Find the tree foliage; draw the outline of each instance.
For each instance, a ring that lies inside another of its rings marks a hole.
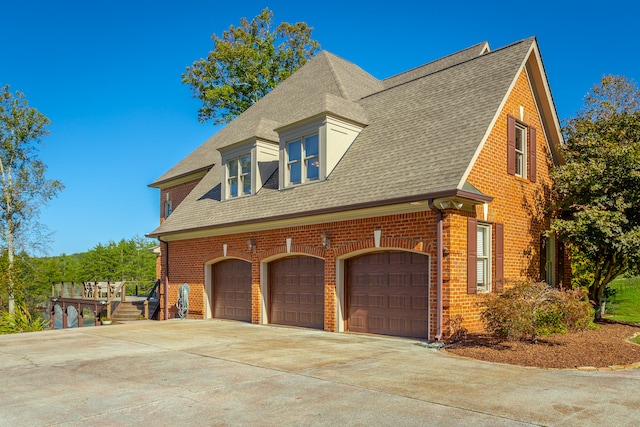
[[[48,134],[46,126],[50,124],[49,119],[37,110],[30,107],[23,94],[19,92],[12,94],[6,84],[0,91],[0,242],[7,257],[2,283],[3,287],[9,295],[9,311],[13,310],[12,302],[14,295],[22,285],[19,281],[20,277],[14,269],[16,252],[32,247],[44,237],[36,220],[39,214],[39,208],[55,196],[64,186],[58,181],[45,178],[46,166],[37,156],[37,150],[42,138]]]
[[[596,308],[596,319],[599,318],[604,291],[608,283],[640,262],[640,91],[633,82],[619,76],[605,76],[599,85],[594,86],[585,99],[585,105],[575,118],[569,120],[564,128],[565,144],[563,148],[566,163],[554,172],[555,187],[559,194],[560,206],[560,217],[553,222],[553,227],[562,239],[570,242],[583,260],[589,260],[585,266],[590,279],[589,296]]]
[[[199,121],[204,122],[213,119],[216,124],[228,123],[264,96],[306,62],[317,52],[320,47],[317,41],[311,39],[312,28],[303,22],[291,24],[285,22],[272,29],[273,12],[266,8],[262,12],[250,21],[243,17],[238,27],[231,25],[220,38],[216,34],[212,35],[214,47],[207,57],[194,62],[182,76],[182,82],[192,87],[193,96],[202,100],[202,106],[199,110]]]

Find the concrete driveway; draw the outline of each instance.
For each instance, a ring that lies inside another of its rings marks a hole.
[[[284,426],[301,425],[379,425],[400,426],[423,425],[555,425],[559,426],[638,425],[640,417],[640,370],[603,371],[547,370],[487,363],[464,359],[425,347],[420,341],[248,324],[216,320],[173,320],[161,322],[143,321],[128,324],[0,336],[0,426],[89,425],[217,426],[221,425]]]

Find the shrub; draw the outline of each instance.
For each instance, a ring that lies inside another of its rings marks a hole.
[[[500,294],[490,294],[483,301],[484,308],[481,317],[487,330],[503,339],[510,340],[530,340],[536,343],[537,337],[576,330],[583,330],[589,328],[593,315],[591,307],[585,297],[587,293],[580,289],[564,291],[553,288],[544,283],[523,282],[519,283]]]
[[[41,331],[49,328],[49,321],[37,316],[34,319],[24,304],[16,304],[15,310],[12,314],[7,311],[0,313],[0,334],[8,334],[26,332]]]

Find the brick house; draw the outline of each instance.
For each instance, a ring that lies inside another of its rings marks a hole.
[[[291,325],[338,332],[354,331],[437,340],[446,339],[452,332],[452,318],[470,331],[481,331],[478,302],[485,293],[500,292],[507,284],[526,279],[543,280],[555,286],[569,283],[570,269],[562,246],[548,233],[549,171],[562,160],[558,148],[563,138],[535,37],[492,51],[482,43],[398,75],[380,81],[352,63],[323,51],[150,185],[160,190],[161,225],[148,236],[159,238],[161,250],[161,319],[174,317],[179,285],[190,284],[190,317],[231,319],[255,323]]]

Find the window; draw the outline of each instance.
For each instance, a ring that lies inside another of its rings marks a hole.
[[[489,292],[490,290],[491,275],[490,264],[491,230],[490,226],[486,224],[478,224],[476,232],[477,233],[476,272],[476,278],[477,292]]]
[[[522,125],[520,123],[516,123],[515,130],[515,175],[525,178],[527,177],[526,171],[527,167],[526,154],[526,128]]]
[[[287,143],[287,184],[299,184],[319,179],[319,151],[318,134],[314,134],[291,141]]]
[[[556,240],[555,235],[551,234],[550,235],[542,234],[540,241],[540,280],[545,282],[550,286],[556,286]]]
[[[166,219],[172,212],[172,202],[170,201],[166,201],[164,204],[164,216],[162,216]]]
[[[507,127],[507,171],[510,175],[514,175],[535,182],[536,180],[536,130],[533,126],[528,126],[518,121],[512,116],[508,116]]]
[[[469,217],[467,221],[467,294],[473,294],[491,292],[502,292],[504,285],[504,225],[499,223],[490,224],[484,223],[478,223],[477,219]]]
[[[247,154],[227,161],[227,191],[230,198],[247,195],[251,195],[251,187],[252,183],[251,174],[251,155]]]

